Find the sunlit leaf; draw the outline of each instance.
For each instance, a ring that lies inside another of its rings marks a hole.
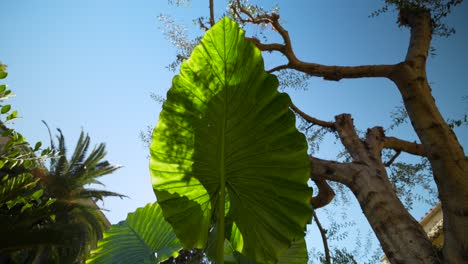
[[[3,106],[2,106],[0,111],[2,115],[3,114],[4,114],[8,112],[9,110],[10,112],[11,106],[12,105],[5,105]]]
[[[181,65],[181,73],[174,78],[152,139],[150,165],[153,187],[166,218],[187,250],[194,247],[205,248],[210,230],[220,230],[217,240],[223,242],[224,234],[229,241],[229,227],[235,223],[243,237],[243,244],[236,244],[236,250],[259,263],[276,263],[278,259],[289,247],[292,241],[303,238],[306,223],[310,220],[311,210],[307,204],[312,192],[307,185],[309,173],[306,138],[295,129],[295,116],[289,109],[290,97],[277,91],[278,82],[275,76],[265,72],[261,52],[251,43],[244,39],[244,33],[234,21],[224,18],[207,32],[188,60]],[[219,261],[224,250],[220,244],[217,256],[211,256]]]
[[[181,247],[170,225],[164,219],[158,203],[154,203],[138,209],[134,213],[130,213],[125,221],[112,226],[109,230],[104,233],[104,239],[99,241],[97,250],[92,251],[92,257],[85,263],[99,264],[118,263],[157,263],[177,254]]]

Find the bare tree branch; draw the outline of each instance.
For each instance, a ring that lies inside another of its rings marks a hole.
[[[380,161],[381,153],[381,152],[383,148],[383,142],[385,137],[384,133],[384,129],[381,127],[374,127],[367,130],[367,132],[365,142],[369,152],[372,153],[373,157],[378,158]]]
[[[247,38],[251,41],[261,50],[270,52],[275,51],[282,53],[288,60],[288,64],[281,66],[281,69],[294,69],[308,74],[312,76],[322,77],[326,80],[338,81],[345,78],[381,77],[389,78],[397,65],[375,65],[353,66],[330,66],[313,63],[307,63],[299,60],[294,52],[290,37],[288,31],[283,27],[279,21],[280,16],[276,13],[253,15],[247,9],[243,7],[239,0],[232,8],[233,13],[238,17],[241,22],[261,25],[266,24],[270,24],[275,31],[277,31],[283,40],[284,44],[276,43],[270,43],[268,44],[260,42],[257,38]]]
[[[318,228],[321,235],[322,240],[324,248],[325,258],[325,260],[327,264],[331,264],[330,252],[326,235],[326,231],[322,226],[315,212],[314,210],[313,215]]]
[[[393,137],[385,137],[384,140],[384,148],[392,149],[396,151],[402,151],[415,155],[422,156],[426,156],[426,153],[422,144],[419,144],[415,142],[411,142],[403,140]]]
[[[280,65],[273,68],[269,70],[267,70],[268,73],[272,73],[278,71],[287,69],[290,67],[286,64],[284,65]]]
[[[315,179],[314,181],[319,191],[318,194],[310,199],[310,203],[314,209],[320,208],[325,206],[329,204],[333,199],[335,197],[335,193],[325,179],[321,178],[322,179]]]
[[[313,180],[319,180],[323,179],[341,183],[348,186],[352,183],[354,177],[360,173],[364,165],[352,163],[343,163],[332,161],[319,159],[309,155],[309,159],[311,167],[310,178]]]
[[[388,167],[391,166],[396,159],[401,153],[401,151],[397,151],[392,157],[390,160],[384,163],[384,166]]]
[[[430,49],[430,45],[432,32],[432,28],[431,15],[429,11],[424,9],[405,8],[400,10],[399,17],[399,21],[400,25],[407,26],[411,27],[410,41],[406,56],[405,61],[410,63],[410,66],[415,67],[418,69],[424,69],[426,64],[426,60]]]
[[[302,111],[296,106],[292,103],[291,102],[290,107],[291,109],[309,123],[313,124],[314,125],[318,125],[324,127],[329,128],[333,130],[335,129],[335,124],[332,122],[323,121],[308,115]]]
[[[214,26],[215,22],[214,7],[214,0],[209,0],[210,17],[210,23],[211,27]]]
[[[397,65],[374,65],[352,66],[330,66],[313,63],[308,63],[300,61],[294,62],[290,62],[290,68],[306,73],[312,76],[321,77],[326,80],[334,81],[338,81],[342,79],[365,78],[376,77],[389,78]]]
[[[271,43],[267,44],[261,43],[257,38],[251,37],[253,38],[246,38],[246,40],[250,41],[256,45],[260,50],[269,52],[276,51],[283,53],[285,49],[285,47],[283,44],[275,43]],[[287,65],[282,66],[286,68],[290,68],[292,67],[289,64]]]
[[[204,21],[204,17],[200,17],[196,20],[198,23],[200,28],[204,30],[205,31],[209,30],[208,26],[206,26]]]
[[[343,114],[335,116],[335,127],[338,134],[342,143],[353,159],[354,161],[364,163],[370,164],[371,162],[366,146],[364,144],[357,134],[353,122],[353,120],[350,114]]]

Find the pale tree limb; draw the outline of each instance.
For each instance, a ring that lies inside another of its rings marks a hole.
[[[392,149],[398,152],[401,151],[420,156],[426,156],[426,153],[422,144],[419,144],[415,142],[411,142],[403,140],[393,137],[385,137],[383,141],[383,147],[385,148]]]
[[[368,128],[364,142],[369,152],[373,154],[371,155],[377,159],[381,157],[381,152],[383,148],[383,140],[385,136],[384,133],[384,129],[381,127]]]
[[[402,9],[399,13],[398,23],[403,26],[409,26],[411,31],[410,37],[410,41],[407,52],[405,60],[407,62],[416,69],[423,70],[425,69],[427,57],[430,49],[431,38],[432,34],[432,26],[431,15],[427,10],[423,9]]]
[[[335,116],[335,127],[340,138],[342,143],[355,162],[370,164],[371,163],[370,158],[367,152],[367,149],[365,145],[358,136],[354,127],[353,120],[350,114],[342,114]]]
[[[277,43],[263,43],[256,38],[246,38],[253,42],[260,50],[269,52],[276,51],[281,53],[288,59],[288,64],[282,65],[269,71],[272,72],[284,69],[294,69],[308,74],[312,76],[321,77],[328,80],[338,81],[345,78],[353,78],[376,77],[390,78],[397,65],[374,65],[352,66],[332,66],[313,63],[306,63],[297,58],[296,54],[294,52],[290,36],[287,30],[283,27],[279,21],[280,16],[276,13],[253,15],[243,7],[239,0],[232,9],[234,13],[242,23],[261,24],[270,24],[274,30],[278,32],[284,42],[283,44]],[[247,17],[245,19],[242,14]]]
[[[317,209],[323,207],[327,205],[332,201],[335,196],[335,193],[325,179],[321,178],[322,179],[315,179],[313,180],[315,183],[318,189],[318,194],[310,199],[310,203],[313,208],[313,209]]]
[[[343,163],[332,161],[320,159],[309,155],[309,160],[311,167],[310,178],[315,181],[316,180],[323,180],[323,179],[341,183],[348,186],[352,183],[354,177],[358,175],[363,168],[361,164],[349,163]]]
[[[321,235],[322,240],[324,248],[325,258],[325,263],[330,264],[331,264],[331,260],[329,248],[327,239],[326,235],[326,231],[321,224],[314,210],[313,215],[313,217],[320,233]]]

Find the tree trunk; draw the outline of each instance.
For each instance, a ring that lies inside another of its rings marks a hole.
[[[430,88],[425,75],[425,71],[416,69],[404,63],[394,79],[402,95],[405,106],[412,124],[425,149],[430,162],[442,205],[444,226],[444,245],[443,249],[444,263],[468,263],[468,161],[461,146],[452,130],[447,124],[440,113],[431,94]]]
[[[444,235],[443,258],[444,263],[468,263],[468,160],[457,138],[440,113],[432,96],[426,73],[426,62],[430,46],[433,27],[430,11],[423,9],[400,10],[400,23],[411,28],[410,42],[405,61],[399,64],[390,78],[395,82],[402,96],[404,104],[412,125],[422,144],[432,167],[433,174],[438,190],[442,206],[444,222]]]
[[[344,183],[349,187],[356,197],[364,213],[376,235],[387,257],[391,263],[435,263],[435,255],[432,245],[423,229],[402,204],[389,180],[386,170],[381,158],[381,152],[383,148],[385,139],[383,128],[379,127],[368,129],[365,140],[361,140],[356,132],[350,115],[343,114],[336,117],[335,127],[343,144],[353,159],[348,172],[348,179]]]
[[[418,222],[410,215],[397,196],[391,184],[388,180],[384,166],[380,168],[368,168],[355,177],[349,186],[357,198],[362,209],[371,226],[380,242],[386,256],[391,263],[434,263],[434,254],[433,247],[426,234]]]

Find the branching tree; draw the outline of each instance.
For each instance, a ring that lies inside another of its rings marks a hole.
[[[468,160],[452,128],[466,123],[466,116],[458,120],[446,120],[440,112],[432,95],[426,70],[427,59],[432,50],[431,41],[434,36],[448,36],[455,32],[442,21],[461,0],[439,1],[419,0],[385,0],[383,8],[372,14],[377,15],[392,8],[398,12],[398,25],[410,29],[409,45],[404,60],[395,64],[389,64],[349,66],[328,65],[301,60],[294,51],[294,44],[282,23],[277,9],[265,10],[246,1],[230,0],[229,5],[229,14],[242,25],[270,28],[280,36],[281,42],[270,42],[265,38],[253,37],[249,38],[261,51],[278,53],[284,56],[288,62],[271,68],[269,72],[278,74],[292,86],[301,86],[304,81],[312,77],[318,77],[328,81],[363,78],[385,78],[393,82],[400,94],[404,107],[400,109],[403,114],[396,118],[395,127],[407,117],[418,137],[419,143],[387,135],[388,130],[378,126],[369,128],[362,134],[356,131],[351,114],[340,114],[330,121],[320,119],[306,113],[292,103],[291,108],[306,124],[305,129],[314,126],[313,140],[322,137],[323,133],[333,133],[341,142],[349,159],[342,162],[325,160],[310,154],[310,177],[318,189],[317,195],[309,200],[315,209],[325,206],[333,200],[335,193],[332,183],[338,183],[347,187],[355,196],[389,260],[393,263],[464,263],[468,261]],[[408,175],[416,175],[424,170],[429,170],[436,185],[444,216],[444,244],[441,251],[434,247],[419,223],[412,217],[407,208],[408,204],[401,200],[403,189],[418,185],[430,190],[426,185],[430,179],[423,175],[405,185],[404,180]],[[401,153],[407,153],[421,157],[424,162],[414,165],[396,161]],[[209,1],[209,19],[196,19],[202,29],[208,29],[215,19],[213,1]],[[183,54],[190,53],[188,41],[186,46],[179,47]],[[325,262],[330,262],[330,254],[326,253]],[[184,56],[179,56],[178,62],[183,61]],[[185,1],[176,1],[179,5]]]
[[[431,263],[436,261],[439,257],[418,222],[411,216],[397,196],[391,183],[382,156],[382,150],[387,149],[427,157],[430,163],[442,205],[444,217],[444,231],[445,239],[441,259],[446,263],[460,263],[467,260],[468,244],[468,218],[467,179],[468,161],[461,146],[452,130],[440,113],[432,96],[426,72],[426,63],[433,35],[446,35],[452,33],[441,21],[459,1],[386,1],[384,9],[394,6],[399,12],[399,25],[410,29],[411,33],[405,60],[397,64],[350,66],[332,66],[303,61],[296,56],[288,31],[281,25],[278,13],[258,12],[251,12],[242,1],[233,1],[230,6],[234,16],[241,21],[257,25],[268,24],[282,37],[284,43],[264,43],[255,38],[250,39],[263,51],[279,52],[287,58],[287,64],[278,66],[269,71],[274,72],[283,69],[291,69],[331,81],[353,78],[371,78],[382,77],[391,80],[399,91],[412,125],[419,138],[421,143],[410,142],[402,139],[386,136],[382,127],[369,128],[365,136],[360,138],[354,127],[351,115],[343,114],[336,116],[334,121],[323,121],[308,115],[293,105],[290,107],[311,124],[330,129],[336,133],[351,157],[351,162],[342,163],[324,160],[310,155],[311,169],[311,179],[318,183],[319,194],[310,201],[317,206],[324,205],[331,200],[333,193],[325,182],[334,181],[345,185],[353,192],[379,240],[384,251],[391,262]]]

